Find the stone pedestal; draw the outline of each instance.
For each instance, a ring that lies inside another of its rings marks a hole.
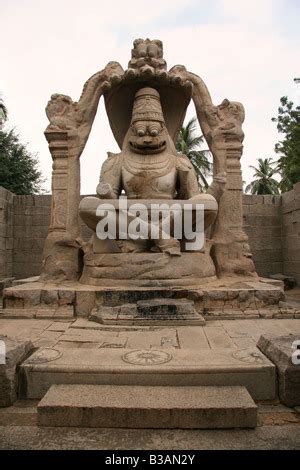
[[[47,317],[47,311],[49,317],[75,316],[88,317],[102,306],[118,306],[156,299],[184,299],[193,300],[197,311],[207,320],[220,318],[224,319],[277,318],[293,318],[299,315],[299,309],[292,307],[287,307],[282,301],[285,297],[283,291],[280,287],[248,279],[242,282],[233,278],[212,281],[205,283],[198,279],[195,285],[189,279],[184,286],[183,279],[177,278],[177,282],[182,284],[177,287],[172,279],[167,283],[168,279],[162,280],[164,284],[146,278],[143,285],[137,286],[135,279],[116,279],[110,288],[105,285],[85,285],[78,282],[69,281],[48,283],[38,282],[4,289],[4,308],[0,313],[1,317],[12,318],[32,318]],[[125,271],[121,264],[118,269]]]

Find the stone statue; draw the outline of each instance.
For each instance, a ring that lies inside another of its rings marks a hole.
[[[43,279],[80,279],[81,283],[107,286],[120,284],[142,286],[198,285],[223,276],[256,275],[245,233],[242,227],[242,186],[240,159],[242,153],[244,109],[240,103],[224,100],[219,106],[215,106],[202,79],[179,64],[168,71],[163,55],[163,46],[160,40],[136,39],[132,51],[132,57],[125,72],[118,62],[111,62],[87,81],[78,103],[64,95],[53,95],[47,107],[50,124],[46,130],[46,135],[53,158],[52,201],[51,224],[44,251]],[[116,154],[109,153],[102,167],[96,197],[84,198],[79,204],[80,173],[79,158],[85,146],[102,94],[110,124],[121,151]],[[122,215],[124,195],[130,202],[126,215],[125,233],[133,219],[133,207],[136,202],[144,203],[148,207],[154,201],[167,204],[166,213],[171,232],[166,238],[162,222],[157,223],[158,237],[152,237],[153,223],[148,217],[140,223],[147,237],[132,240],[122,236],[112,236],[100,240],[96,229],[106,216],[96,212],[100,202],[109,205],[108,216],[114,211]],[[201,192],[193,166],[187,157],[176,152],[175,143],[191,98],[194,102],[200,126],[213,156],[213,181],[206,194]],[[175,228],[175,214],[171,206],[182,208],[187,201],[191,206],[193,227],[196,227],[196,204],[202,204],[204,211],[205,244],[191,254],[185,238],[177,235]],[[92,239],[85,244],[81,239],[79,215],[93,231]]]
[[[220,197],[220,188],[226,182],[216,180],[208,194],[200,193],[196,174],[190,161],[186,156],[176,152],[174,144],[169,135],[166,126],[161,106],[159,92],[153,88],[148,87],[139,89],[135,95],[131,123],[124,140],[121,153],[117,154],[109,154],[108,158],[103,165],[97,192],[100,199],[118,199],[123,191],[129,199],[160,200],[172,200],[176,199],[190,200],[194,202],[217,202],[211,193],[218,189],[218,197]],[[161,238],[155,240],[151,251],[159,251],[174,255],[180,255],[181,249],[180,242],[171,236],[169,239]],[[131,252],[148,251],[140,244],[131,240],[119,242],[120,251]],[[91,197],[82,200],[80,214],[89,226],[90,216],[89,211],[85,219],[85,206],[93,201]],[[206,227],[212,223],[216,215],[216,210],[210,212],[210,218],[206,217]],[[90,226],[94,228],[95,222]]]

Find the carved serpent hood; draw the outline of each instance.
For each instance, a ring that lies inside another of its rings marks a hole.
[[[167,71],[167,65],[163,57],[162,42],[157,40],[151,41],[147,39],[144,41],[140,39],[134,42],[134,48],[132,51],[132,58],[128,65],[128,69],[121,72],[117,69],[112,85],[109,90],[104,93],[105,103],[107,113],[112,131],[117,142],[121,149],[131,121],[133,108],[136,94],[140,89],[147,87],[157,90],[160,97],[161,107],[166,127],[173,142],[176,142],[177,135],[183,123],[188,105],[191,99],[192,93],[192,85],[183,81],[177,76]]]

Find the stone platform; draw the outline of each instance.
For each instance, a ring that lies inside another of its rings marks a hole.
[[[77,282],[68,281],[52,283],[38,281],[4,289],[4,309],[0,311],[0,317],[5,318],[56,318],[88,317],[104,307],[118,306],[156,299],[184,299],[193,301],[197,312],[207,320],[220,318],[224,319],[261,318],[299,318],[300,312],[296,307],[288,306],[283,302],[285,298],[281,283],[251,278],[226,278],[216,280],[202,286],[192,286],[184,288],[148,287],[125,287],[121,285],[110,289],[98,286],[87,286]]]
[[[72,390],[74,386],[84,389],[90,385],[94,387],[113,386],[118,390],[126,385],[130,387],[163,387],[166,398],[176,386],[188,390],[191,386],[194,391],[200,387],[210,387],[216,399],[219,387],[245,387],[257,404],[262,401],[270,406],[278,404],[276,372],[276,367],[255,345],[262,335],[288,335],[300,336],[300,319],[211,320],[203,326],[180,326],[176,327],[103,325],[84,318],[61,321],[54,319],[5,319],[0,317],[0,329],[4,335],[14,336],[22,341],[31,340],[35,348],[39,348],[18,369],[21,397],[25,398],[27,404],[43,398],[52,385],[67,385],[73,398],[69,405],[74,407],[74,419],[78,417],[85,406],[86,400],[78,401]],[[231,418],[230,426],[246,426],[245,421],[235,421],[240,411],[230,407],[226,409],[224,402],[215,400],[209,409],[212,414],[216,428],[218,415],[223,416],[228,413]],[[0,426],[2,416],[10,426],[17,421],[28,425],[28,420],[32,419],[30,408],[28,417],[13,410],[0,414]],[[86,399],[90,399],[92,419],[98,421],[98,406],[94,395],[90,394]],[[66,401],[54,402],[54,408],[61,407],[62,415],[67,412]],[[160,419],[165,419],[168,412],[162,396]],[[294,416],[281,414],[287,421],[294,420]],[[190,400],[187,404],[187,420],[191,404]],[[199,417],[205,412],[204,407],[199,408]],[[199,420],[197,427],[207,425]],[[167,420],[166,427],[171,426],[171,422]],[[117,299],[110,298],[112,304]],[[120,416],[119,426],[123,423]]]
[[[256,348],[241,349],[221,348],[217,350],[203,349],[166,349],[158,348],[144,349],[102,348],[98,349],[63,347],[58,344],[50,348],[41,348],[23,363],[21,367],[21,372],[25,397],[31,399],[41,399],[53,384],[107,385],[172,386],[245,386],[254,400],[273,400],[276,396],[276,377],[275,366]]]

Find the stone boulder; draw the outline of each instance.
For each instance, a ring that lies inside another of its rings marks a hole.
[[[0,336],[0,407],[4,407],[12,405],[16,401],[18,394],[18,386],[19,384],[17,371],[17,367],[29,354],[34,347],[31,341],[20,341],[16,339],[1,335]]]
[[[300,335],[275,336],[271,335],[262,335],[258,341],[257,346],[263,353],[270,360],[274,363],[277,369],[279,388],[279,397],[281,402],[287,406],[291,407],[300,406],[300,349],[295,349],[298,342],[298,348],[300,347]]]

